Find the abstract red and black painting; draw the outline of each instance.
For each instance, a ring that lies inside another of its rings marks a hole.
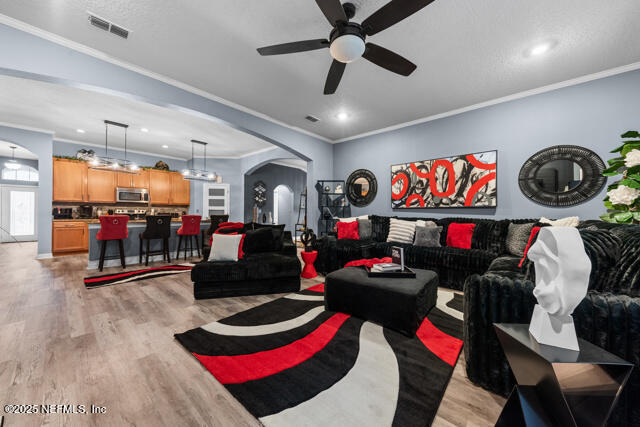
[[[391,187],[392,209],[411,208],[492,207],[497,207],[497,151],[490,151],[401,164],[391,166]]]

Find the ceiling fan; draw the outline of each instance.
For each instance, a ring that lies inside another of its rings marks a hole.
[[[258,48],[258,53],[263,56],[285,54],[328,48],[333,59],[326,81],[324,89],[324,95],[335,93],[347,64],[357,59],[361,56],[373,63],[392,72],[405,76],[409,75],[415,70],[417,66],[403,57],[387,49],[373,43],[365,42],[366,37],[376,34],[399,22],[433,2],[435,0],[392,0],[359,24],[348,21],[355,16],[356,6],[349,2],[341,4],[339,0],[315,0],[319,7],[333,28],[328,39],[315,39],[281,44]]]

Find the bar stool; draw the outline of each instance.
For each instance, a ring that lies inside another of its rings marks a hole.
[[[183,241],[183,237],[187,237],[189,244],[190,256],[193,256],[193,243],[192,238],[195,236],[197,253],[198,257],[200,257],[200,249],[198,237],[200,230],[201,216],[197,215],[182,215],[182,225],[177,232],[179,239],[176,258],[179,258],[180,249]],[[187,241],[186,241],[183,249],[184,253],[184,258],[186,261],[187,245]]]
[[[143,253],[145,256],[145,266],[148,266],[149,262],[149,255],[163,255],[163,261],[171,262],[170,258],[169,245],[171,219],[171,215],[158,215],[156,216],[146,216],[146,228],[139,236],[139,263],[142,263]],[[162,249],[157,251],[150,251],[150,240],[162,240]],[[143,251],[143,243],[146,239],[146,251]]]
[[[96,239],[102,242],[101,246],[99,264],[99,271],[103,271],[107,241],[114,240],[118,240],[119,249],[121,264],[123,269],[126,267],[123,240],[128,237],[128,230],[127,225],[129,218],[127,215],[109,215],[99,217],[101,227],[96,236]]]
[[[208,243],[211,236],[217,229],[221,223],[227,222],[229,218],[229,215],[210,215],[210,227],[206,230],[202,230],[202,248],[204,252],[204,249],[209,247]]]

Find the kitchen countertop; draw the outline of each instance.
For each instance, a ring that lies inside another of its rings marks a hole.
[[[81,222],[89,224],[98,224],[100,223],[99,219],[95,218],[79,218],[77,219],[53,219],[53,222]],[[137,220],[133,220],[129,219],[128,223],[146,223],[146,220],[142,219]],[[172,218],[171,223],[181,223],[181,218]],[[200,223],[208,223],[211,221],[208,219],[203,219]]]

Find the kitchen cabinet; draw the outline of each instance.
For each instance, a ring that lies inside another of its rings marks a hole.
[[[139,170],[137,174],[132,174],[120,172],[117,173],[117,187],[122,188],[134,188],[149,189],[149,170]]]
[[[77,252],[88,251],[89,236],[87,223],[80,221],[54,221],[52,227],[52,252],[56,254],[72,252]]]
[[[150,203],[153,205],[169,205],[170,203],[172,179],[170,172],[155,170],[149,170],[149,189]]]
[[[92,169],[88,169],[87,178],[87,201],[101,203],[115,203],[116,194],[117,173],[109,171]]]
[[[171,189],[170,204],[175,205],[190,205],[190,180],[185,180],[181,173],[171,173]]]
[[[86,196],[87,178],[88,169],[86,163],[82,161],[76,161],[67,159],[53,158],[53,200],[61,202],[82,202],[87,200]]]
[[[135,174],[131,175],[131,188],[149,189],[149,170],[139,170],[139,174]]]

